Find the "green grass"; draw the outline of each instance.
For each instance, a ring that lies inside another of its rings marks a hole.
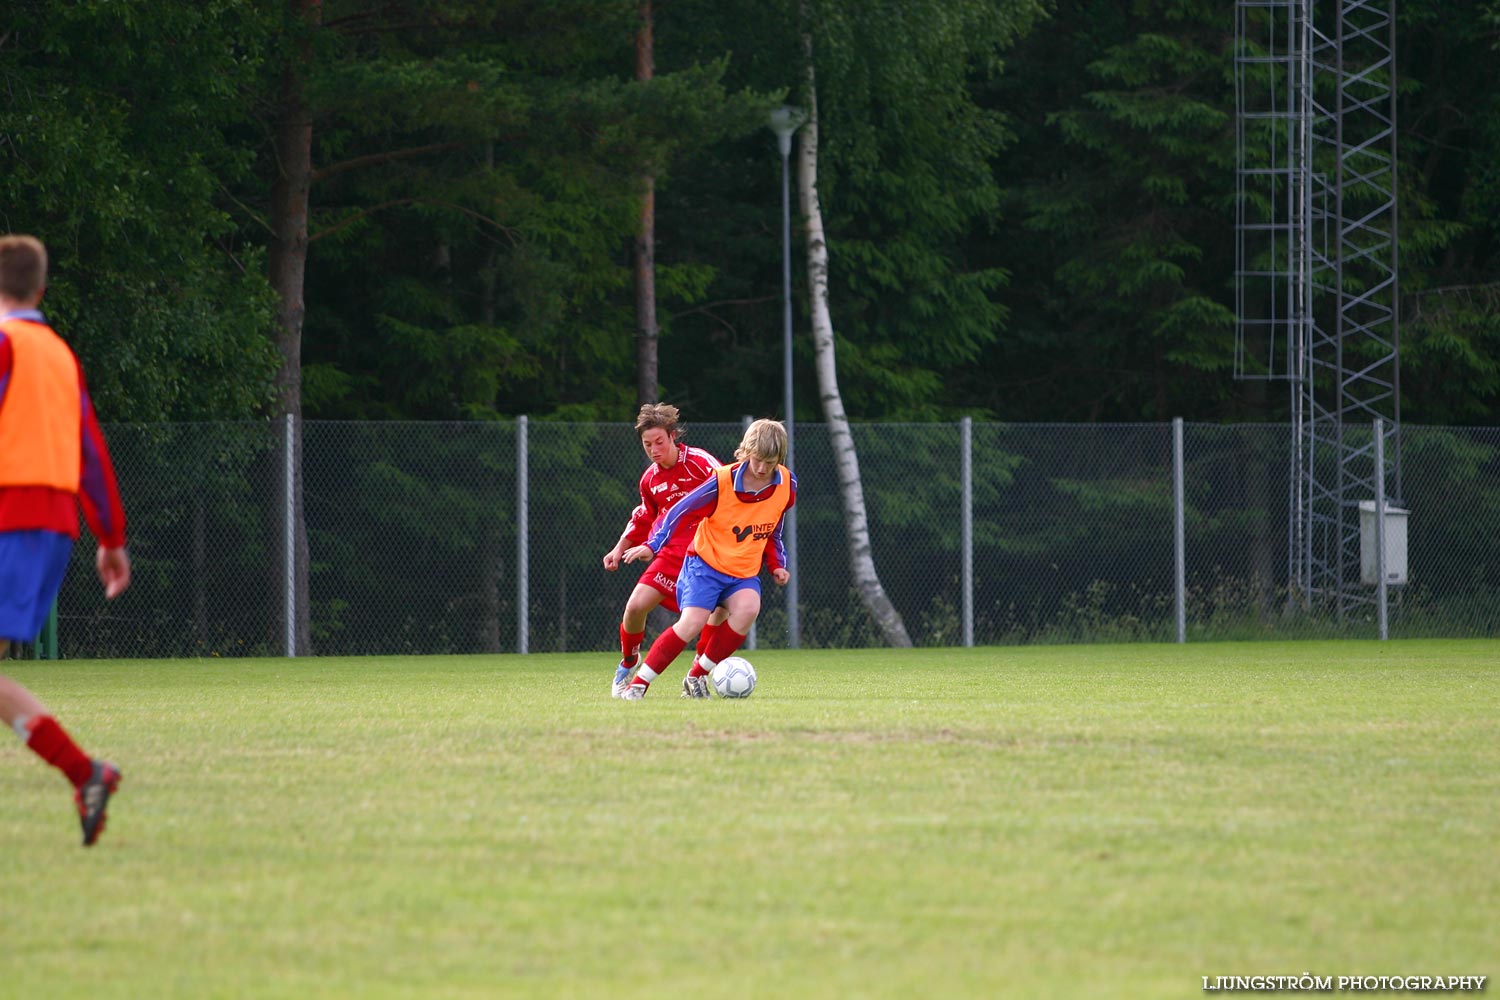
[[[6,663],[91,751],[115,759],[127,774],[100,846],[82,851],[66,784],[17,744],[0,753],[0,995],[51,997],[1072,997],[1202,997],[1202,975],[1500,975],[1500,643],[1492,641],[1347,642],[754,653],[762,685],[748,702],[680,702],[681,663],[639,704],[608,699],[609,656]]]

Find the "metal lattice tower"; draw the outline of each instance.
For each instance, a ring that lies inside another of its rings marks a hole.
[[[1353,606],[1374,600],[1372,588],[1360,581],[1359,502],[1375,497],[1374,419],[1385,421],[1385,495],[1400,504],[1399,346],[1393,0],[1237,0],[1235,68],[1237,113],[1236,332],[1235,377],[1290,382],[1292,441],[1288,575],[1291,591],[1303,604],[1331,606],[1341,616]]]

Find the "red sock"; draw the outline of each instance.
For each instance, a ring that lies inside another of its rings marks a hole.
[[[692,667],[689,672],[689,676],[706,676],[710,671],[701,665],[700,658],[705,655],[713,635],[723,626],[710,623],[706,623],[701,631],[695,651],[695,657]]]
[[[745,640],[747,635],[736,632],[727,622],[717,629],[709,646],[703,657],[715,664],[734,654]]]
[[[628,632],[622,622],[619,628],[619,639],[622,652],[622,665],[629,667],[634,666],[644,637],[644,632]]]
[[[687,642],[678,636],[675,628],[667,628],[652,645],[645,658],[645,666],[653,672],[653,678],[660,675],[687,646]],[[638,675],[634,683],[647,683]]]
[[[43,715],[32,718],[27,727],[30,733],[27,746],[45,761],[63,772],[76,787],[80,787],[90,779],[92,772],[92,761],[74,742],[62,727],[50,716]]]

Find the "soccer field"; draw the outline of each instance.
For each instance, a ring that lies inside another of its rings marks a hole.
[[[679,701],[683,660],[638,704],[608,698],[613,661],[605,654],[312,660],[7,662],[6,671],[33,689],[90,752],[116,760],[126,775],[98,848],[81,850],[68,785],[15,742],[0,758],[0,995],[20,997],[1166,997],[1202,996],[1205,975],[1500,975],[1500,642],[1486,641],[1345,642],[752,652],[761,685],[748,701]]]

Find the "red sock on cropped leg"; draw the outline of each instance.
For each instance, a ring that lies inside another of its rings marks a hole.
[[[705,653],[713,635],[723,626],[710,623],[705,623],[700,632],[698,640],[695,649],[696,653],[701,654]]]
[[[636,684],[648,684],[663,672],[687,646],[687,642],[679,637],[675,629],[668,627],[655,641],[646,655],[642,670],[632,682]],[[649,670],[650,677],[641,677]]]
[[[628,632],[622,622],[619,628],[619,640],[622,653],[622,665],[629,667],[634,666],[639,654],[639,650],[644,638],[644,632]]]
[[[28,724],[29,734],[27,746],[44,760],[64,773],[75,787],[80,787],[90,779],[92,772],[92,761],[76,744],[52,716],[42,715],[34,717]]]
[[[689,676],[706,676],[710,671],[701,665],[701,659],[705,655],[714,634],[723,626],[710,623],[706,623],[701,632],[695,650],[695,656],[692,667],[689,672]]]
[[[704,655],[704,659],[712,664],[716,664],[735,653],[747,638],[746,634],[737,633],[727,622],[717,629],[707,650]]]

